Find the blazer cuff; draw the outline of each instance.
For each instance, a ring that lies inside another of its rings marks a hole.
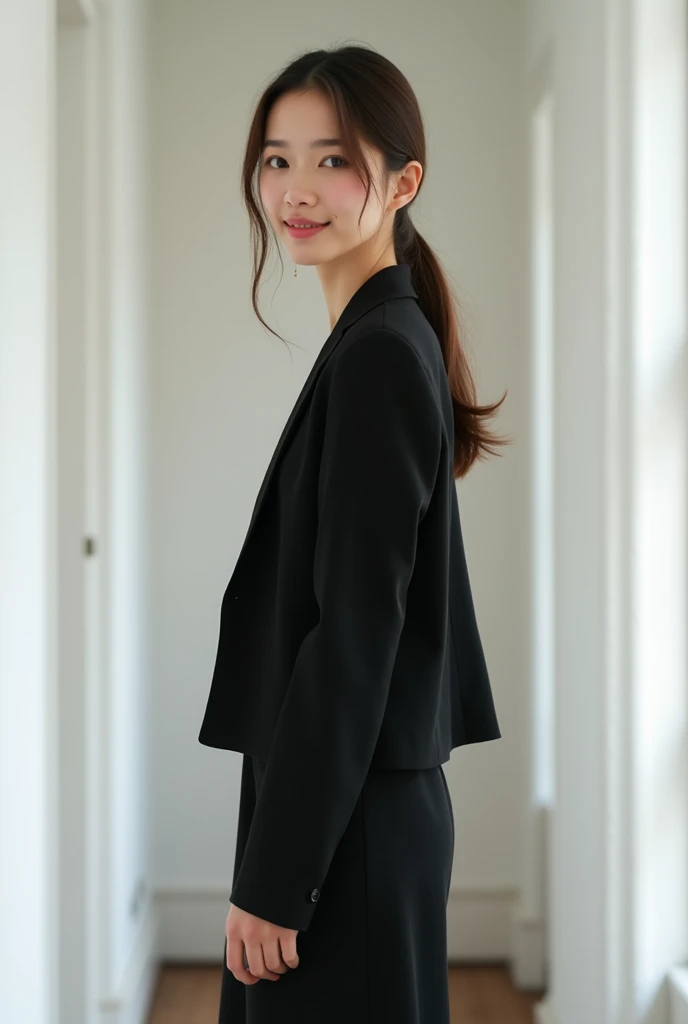
[[[320,889],[318,884],[306,888],[280,880],[276,882],[249,874],[248,865],[242,866],[229,896],[230,903],[252,914],[282,927],[306,931],[310,924],[320,896]]]

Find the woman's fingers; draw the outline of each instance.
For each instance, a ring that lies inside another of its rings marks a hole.
[[[236,979],[244,984],[251,985],[260,980],[259,978],[253,976],[246,968],[244,964],[244,944],[238,935],[230,931],[227,937],[227,966]]]
[[[250,985],[262,979],[276,981],[289,970],[298,967],[299,959],[296,947],[297,929],[284,929],[231,905],[225,927],[227,967],[238,981]]]
[[[265,962],[262,945],[258,940],[245,942],[246,956],[251,974],[256,977],[272,980],[279,980],[281,974],[275,973],[267,968]]]
[[[263,942],[263,952],[266,968],[281,975],[287,972],[289,968],[283,960],[280,949],[280,944],[276,935],[273,939]]]
[[[281,948],[281,956],[283,961],[289,968],[293,969],[299,966],[299,958],[297,950],[297,940],[298,930],[289,930],[289,933],[284,933],[279,937],[279,941]]]

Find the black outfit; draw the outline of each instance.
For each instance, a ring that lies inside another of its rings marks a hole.
[[[379,770],[368,774],[332,860],[310,927],[296,936],[300,964],[274,981],[262,979],[250,987],[237,980],[227,967],[224,948],[219,1024],[411,1024],[450,1024],[447,957],[446,914],[454,847],[454,821],[442,766],[423,769]],[[265,762],[244,754],[234,876],[236,880],[245,850],[255,804],[265,773]]]
[[[454,431],[453,404],[438,338],[421,310],[407,263],[380,269],[353,294],[318,356],[282,432],[258,494],[246,538],[222,601],[217,656],[199,742],[244,753],[242,799],[231,903],[278,925],[298,929],[299,968],[277,980],[244,987],[226,970],[222,1007],[231,999],[232,981],[245,990],[246,1014],[232,1017],[231,1024],[313,1024],[334,1020],[343,987],[356,989],[355,1012],[363,1024],[389,1018],[397,1024],[448,1023],[445,937],[451,807],[441,767],[454,747],[501,737],[474,610],[462,538],[453,465]],[[344,909],[349,908],[349,963],[334,954]],[[396,1000],[400,985],[408,986],[393,1014],[375,1015]],[[257,795],[250,789],[251,764],[261,777]],[[381,956],[394,972],[393,979],[376,970]],[[386,817],[397,840],[385,841]]]

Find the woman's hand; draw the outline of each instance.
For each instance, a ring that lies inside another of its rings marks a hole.
[[[231,904],[225,930],[227,941],[227,966],[238,981],[251,985],[262,979],[277,981],[288,969],[298,967],[299,959],[296,947],[297,930],[276,925]],[[246,950],[247,969],[245,965],[244,946]]]

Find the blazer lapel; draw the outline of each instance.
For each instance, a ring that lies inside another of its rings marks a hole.
[[[411,282],[410,265],[402,263],[387,267],[377,272],[363,283],[349,301],[319,353],[286,422],[269,463],[257,496],[243,545],[242,552],[246,547],[282,453],[292,433],[298,424],[301,414],[306,409],[306,403],[327,360],[346,331],[354,322],[377,305],[395,298],[409,297],[418,298]]]

